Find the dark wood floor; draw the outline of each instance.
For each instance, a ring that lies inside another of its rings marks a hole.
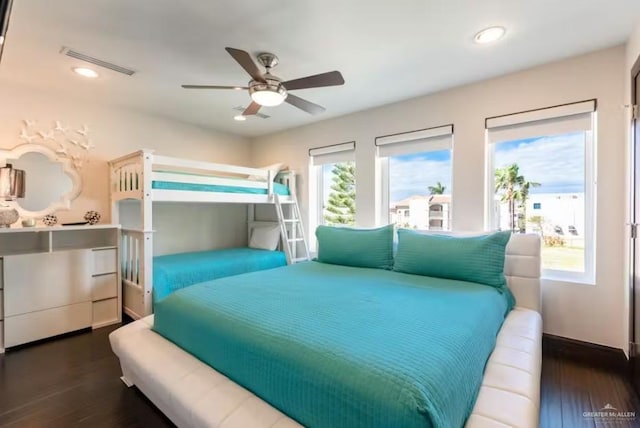
[[[93,428],[112,427],[164,427],[173,425],[135,388],[127,388],[120,380],[121,373],[118,360],[110,349],[108,334],[118,326],[104,328],[25,347],[0,356],[0,427],[89,427]]]
[[[0,356],[0,427],[141,427],[148,428],[173,426],[136,388],[127,388],[119,379],[120,371],[117,359],[111,352],[108,341],[108,335],[114,326],[25,347]],[[606,360],[606,354],[593,368],[594,359],[580,358],[579,350],[553,340],[545,340],[543,350],[543,367],[541,397],[541,426],[547,428],[576,427],[640,427],[640,401],[630,386],[620,367]],[[639,418],[635,421],[595,421],[583,417],[583,412],[596,411],[602,408],[608,403],[621,411],[637,412]]]

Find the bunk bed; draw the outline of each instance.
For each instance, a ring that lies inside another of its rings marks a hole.
[[[206,162],[156,155],[153,151],[144,149],[110,161],[110,198],[113,223],[121,223],[119,203],[126,200],[139,200],[139,217],[132,223],[138,227],[123,227],[121,252],[123,299],[123,311],[135,319],[152,314],[154,300],[162,299],[176,289],[212,279],[309,260],[309,251],[296,197],[296,176],[294,171],[280,171]],[[247,225],[249,234],[256,227],[279,225],[281,236],[281,252],[246,248],[177,254],[158,257],[153,256],[153,209],[156,202],[238,203],[248,205]],[[277,222],[255,220],[255,204],[272,204],[276,206]],[[154,273],[157,277],[158,288],[154,294]]]

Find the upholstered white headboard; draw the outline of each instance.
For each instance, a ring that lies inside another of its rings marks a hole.
[[[513,234],[506,248],[506,256],[504,270],[508,285],[516,300],[516,306],[534,310],[541,313],[541,290],[540,286],[541,266],[541,241],[540,236],[533,234]],[[428,233],[452,235],[453,236],[473,236],[481,233],[475,232],[439,232],[426,232]]]
[[[506,257],[504,270],[508,285],[515,297],[516,301],[516,306],[527,308],[541,312],[541,294],[540,287],[541,265],[541,243],[540,236],[533,234],[513,234],[506,248]]]

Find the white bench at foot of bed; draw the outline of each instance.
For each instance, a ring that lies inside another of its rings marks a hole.
[[[111,347],[120,359],[125,384],[136,386],[170,419],[179,427],[260,428],[288,428],[300,425],[262,400],[151,330],[153,323],[153,315],[124,326],[110,334]],[[538,428],[540,392],[542,322],[538,312],[526,309],[516,308],[507,317],[499,333],[496,347],[489,359],[477,401],[466,427],[471,428]]]

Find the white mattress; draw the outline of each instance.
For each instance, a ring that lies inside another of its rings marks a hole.
[[[153,322],[153,315],[125,326],[111,333],[110,339],[113,350],[120,359],[125,383],[136,386],[179,427],[262,428],[300,427],[299,424],[251,393],[151,330]],[[541,350],[542,323],[539,313],[531,309],[515,308],[507,317],[498,335],[496,347],[489,359],[477,401],[466,427],[471,428],[533,428],[538,426],[540,394]]]

